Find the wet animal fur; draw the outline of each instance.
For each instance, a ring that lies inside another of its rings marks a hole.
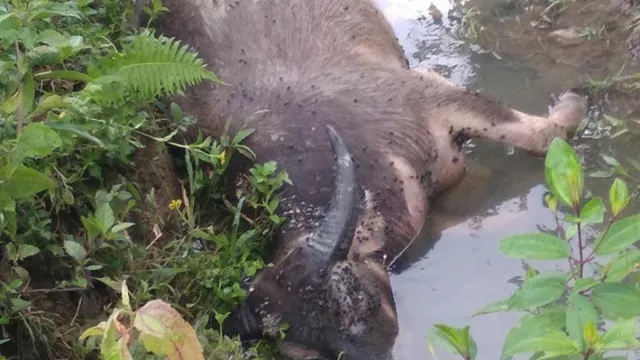
[[[555,136],[564,137],[577,126],[586,109],[583,97],[570,93],[564,94],[548,118],[526,114],[456,86],[431,71],[408,69],[404,54],[383,14],[368,0],[164,0],[170,12],[161,19],[157,28],[166,36],[178,38],[198,52],[227,85],[205,84],[193,87],[176,102],[199,119],[198,128],[207,136],[219,136],[228,121],[232,133],[246,126],[257,130],[246,142],[258,155],[258,162],[274,160],[288,172],[295,186],[288,188],[279,211],[289,218],[279,235],[271,260],[276,266],[262,272],[254,282],[246,306],[267,333],[286,321],[291,327],[280,351],[297,359],[319,354],[335,358],[342,351],[346,359],[388,359],[397,331],[397,319],[385,263],[399,253],[418,232],[427,217],[429,197],[454,184],[465,172],[461,144],[472,136],[506,142],[541,155]],[[332,125],[342,135],[357,167],[357,179],[367,194],[348,258],[315,275],[304,276],[305,259],[299,250],[305,236],[311,233],[321,219],[333,192],[332,153],[324,125]],[[248,163],[236,163],[236,172],[245,170]]]

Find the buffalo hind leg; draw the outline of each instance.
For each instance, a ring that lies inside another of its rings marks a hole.
[[[450,136],[453,144],[467,138],[480,138],[507,143],[537,155],[544,155],[553,139],[557,137],[565,139],[578,127],[588,110],[588,105],[585,97],[570,91],[565,92],[558,97],[550,107],[550,112],[548,117],[537,116],[516,110],[498,102],[485,97],[475,92],[464,89],[455,85],[436,73],[425,69],[413,69],[414,73],[419,76],[421,80],[428,81],[434,85],[426,88],[425,98],[427,103],[433,104],[433,99],[437,99],[437,106],[433,108],[425,107],[424,117],[432,123],[431,127],[437,127],[440,133],[445,129]]]

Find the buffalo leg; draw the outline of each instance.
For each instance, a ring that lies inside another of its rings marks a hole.
[[[475,92],[458,87],[436,73],[423,69],[415,69],[414,72],[424,81],[429,81],[437,84],[426,89],[425,99],[429,100],[435,98],[439,99],[437,108],[426,108],[424,116],[432,123],[431,128],[438,127],[439,132],[446,131],[454,143],[470,138],[480,138],[507,143],[537,155],[544,155],[553,139],[557,137],[565,139],[577,128],[586,114],[587,104],[585,97],[569,91],[563,93],[554,102],[547,117],[538,116],[518,111],[496,101],[487,98]]]

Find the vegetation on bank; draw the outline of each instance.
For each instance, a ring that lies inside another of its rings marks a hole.
[[[185,143],[183,135],[198,121],[165,99],[200,81],[219,81],[197,55],[178,42],[155,35],[150,29],[133,29],[133,2],[114,0],[94,1],[0,0],[0,231],[0,359],[81,359],[91,354],[111,359],[150,358],[149,350],[159,358],[220,359],[269,356],[271,349],[260,343],[245,351],[238,342],[221,336],[217,329],[206,329],[211,313],[220,319],[246,295],[242,283],[263,267],[262,254],[273,230],[283,221],[274,213],[279,203],[278,190],[290,180],[274,163],[256,164],[244,177],[246,186],[233,197],[225,195],[229,160],[239,155],[255,159],[251,150],[241,143],[252,131],[248,129],[216,139],[200,136],[194,143]],[[182,150],[181,167],[171,172],[166,144]],[[144,9],[152,20],[166,10],[158,0]],[[178,173],[181,183],[170,179]]]

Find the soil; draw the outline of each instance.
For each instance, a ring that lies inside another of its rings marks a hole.
[[[536,70],[546,83],[552,84],[560,90],[567,88],[567,84],[582,85],[590,79],[601,80],[640,73],[640,7],[637,0],[470,0],[468,4],[479,9],[479,15],[470,21],[483,28],[478,38],[478,44],[498,56],[509,56],[527,62],[526,65]],[[640,112],[640,100],[636,86],[618,86],[607,93],[606,102],[609,111],[623,118],[638,116]],[[605,93],[597,93],[594,100],[603,102]],[[582,84],[576,84],[576,79],[581,79]]]

